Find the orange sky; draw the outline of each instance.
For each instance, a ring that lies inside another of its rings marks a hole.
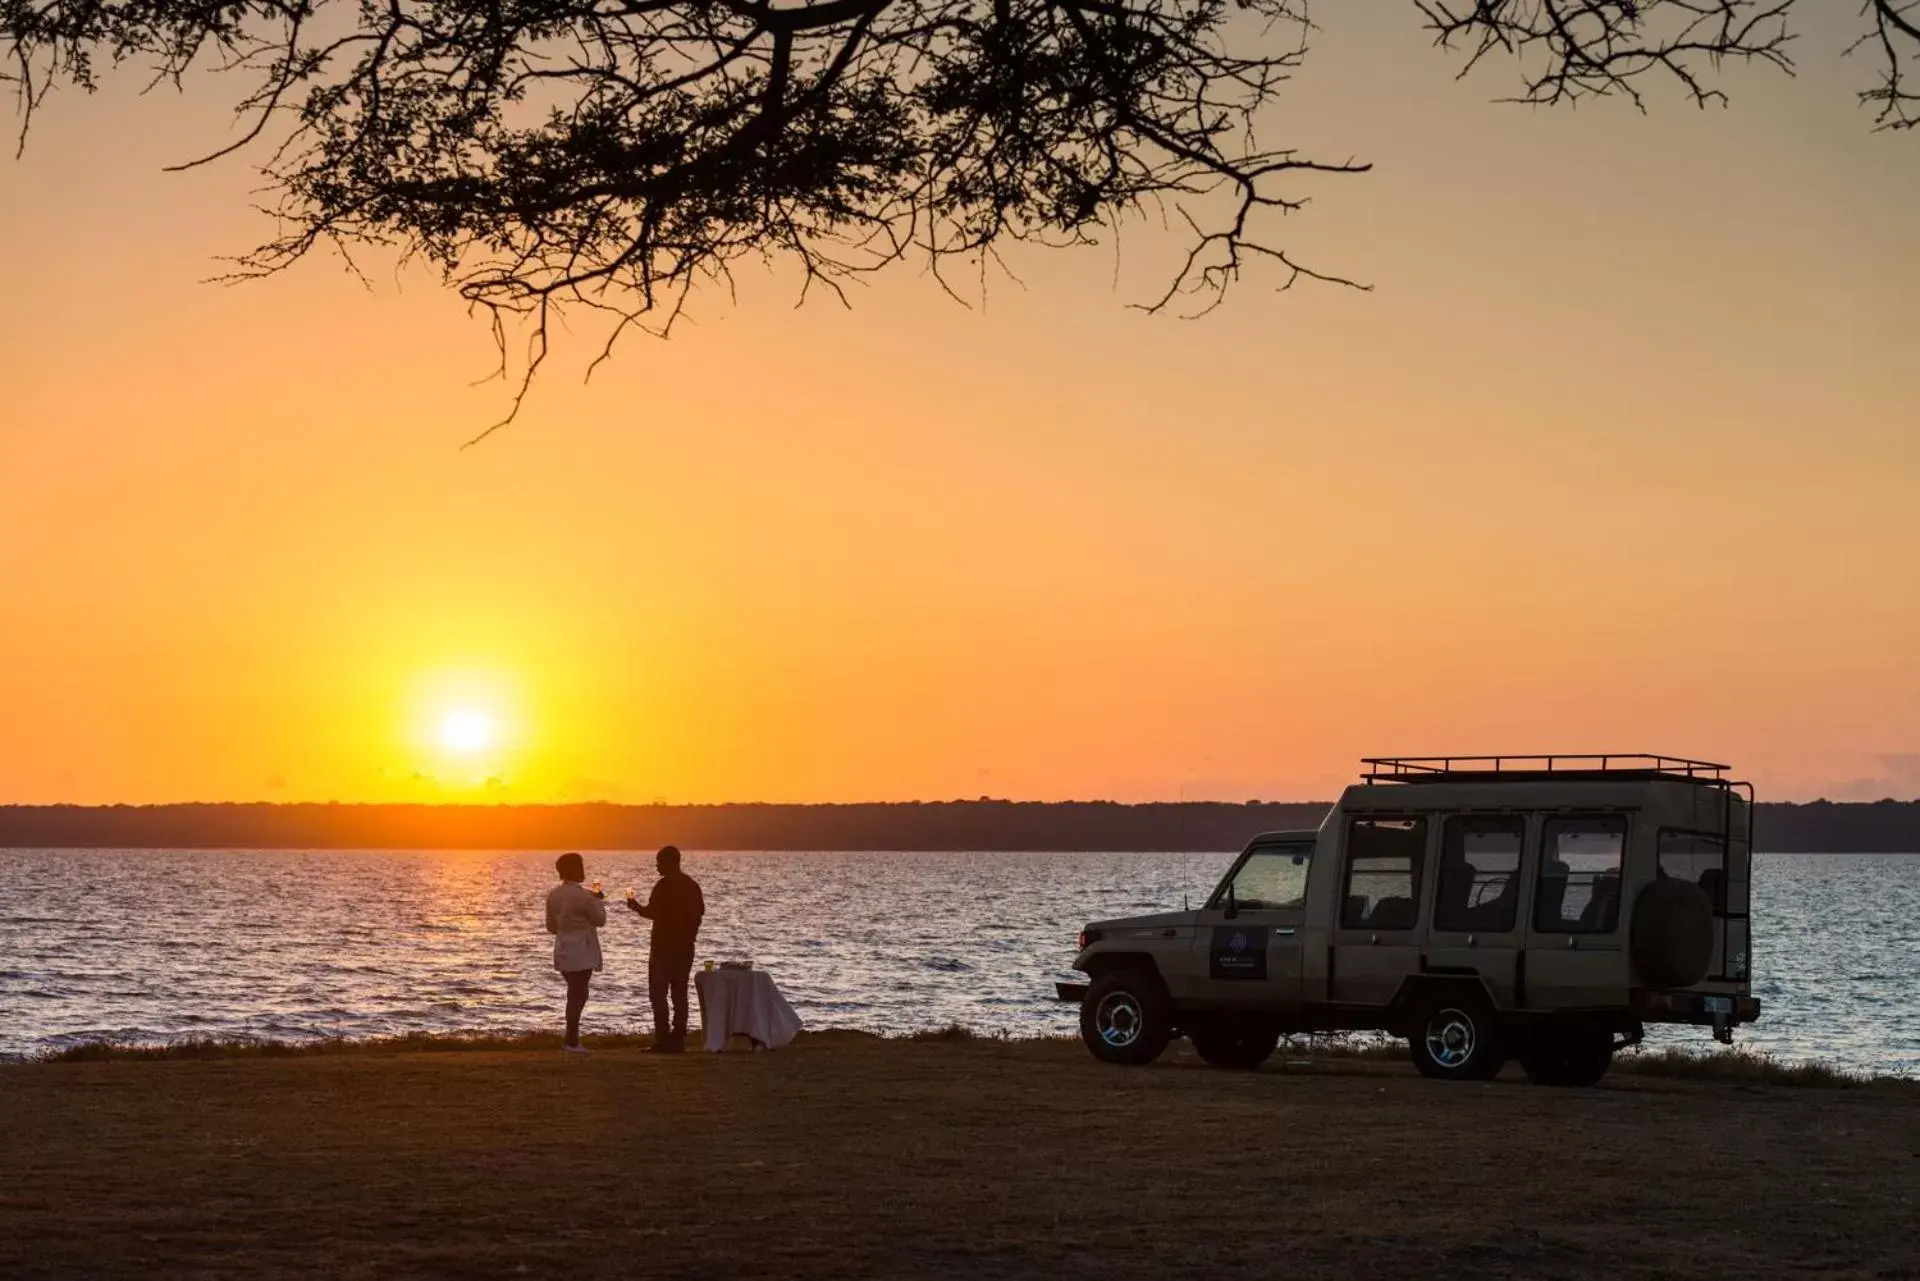
[[[1310,262],[1376,283],[1373,294],[1248,283],[1220,313],[1191,324],[1127,310],[1162,281],[1173,245],[1145,224],[1127,232],[1117,288],[1111,253],[1013,255],[1021,276],[967,311],[909,266],[839,307],[792,308],[794,280],[747,273],[738,305],[710,296],[669,344],[640,339],[583,387],[589,338],[564,347],[514,428],[458,451],[503,405],[484,326],[422,273],[364,288],[326,260],[240,289],[195,283],[262,237],[244,164],[159,173],[228,136],[222,93],[135,98],[131,79],[51,99],[22,162],[0,164],[0,800],[393,799],[837,800],[996,795],[1030,798],[1329,797],[1364,753],[1649,749],[1731,759],[1777,797],[1920,795],[1920,362],[1913,347],[1920,290],[1920,138],[1872,134],[1850,97],[1872,68],[1838,59],[1842,30],[1809,32],[1799,80],[1740,75],[1733,110],[1698,113],[1665,93],[1649,118],[1616,103],[1550,113],[1491,105],[1500,75],[1456,84],[1407,5],[1337,14],[1272,131],[1328,157],[1372,159],[1373,175],[1323,181],[1285,236]],[[460,707],[490,713],[499,739],[461,757],[434,741],[439,718]]]

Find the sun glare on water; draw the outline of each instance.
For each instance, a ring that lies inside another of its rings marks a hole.
[[[470,710],[451,712],[441,725],[441,740],[446,747],[458,752],[473,752],[485,748],[492,741],[493,729],[491,718],[484,713]]]

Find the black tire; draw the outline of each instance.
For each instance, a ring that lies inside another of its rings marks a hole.
[[[1228,1070],[1252,1071],[1256,1069],[1272,1055],[1281,1037],[1277,1025],[1265,1019],[1224,1017],[1197,1021],[1185,1030],[1188,1038],[1201,1058],[1212,1067]]]
[[[1140,1066],[1153,1062],[1164,1050],[1172,1037],[1172,1003],[1158,975],[1150,970],[1134,968],[1112,972],[1094,980],[1083,1000],[1080,1021],[1083,1041],[1098,1060],[1119,1065]]]
[[[1714,938],[1712,902],[1697,883],[1664,876],[1645,885],[1634,901],[1630,935],[1630,952],[1643,985],[1650,988],[1688,988],[1705,978],[1711,962]]]
[[[1597,1084],[1609,1069],[1613,1052],[1612,1034],[1607,1032],[1581,1032],[1577,1033],[1546,1033],[1537,1038],[1520,1057],[1521,1065],[1530,1081],[1545,1086],[1584,1088]]]
[[[1483,995],[1470,988],[1451,988],[1417,996],[1411,1006],[1406,1032],[1413,1061],[1422,1075],[1438,1080],[1483,1081],[1496,1076],[1505,1061],[1493,1010]]]

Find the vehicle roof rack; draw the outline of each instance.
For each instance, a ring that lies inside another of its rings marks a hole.
[[[1662,754],[1636,753],[1548,754],[1363,758],[1362,778],[1369,782],[1426,783],[1588,779],[1627,781],[1673,780],[1726,787],[1734,784],[1728,776],[1730,765]]]

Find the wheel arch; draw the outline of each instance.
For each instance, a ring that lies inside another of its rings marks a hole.
[[[1389,1006],[1391,1029],[1397,1035],[1408,1035],[1408,1019],[1413,1011],[1437,995],[1450,992],[1471,994],[1484,1003],[1487,1009],[1498,1013],[1493,991],[1482,976],[1472,971],[1450,971],[1446,972],[1414,974],[1404,979]]]

